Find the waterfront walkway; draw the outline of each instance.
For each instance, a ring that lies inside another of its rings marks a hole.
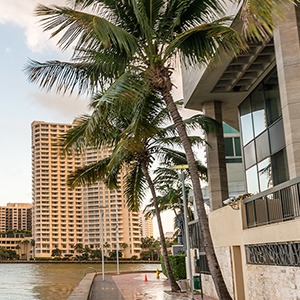
[[[192,299],[188,293],[175,293],[171,292],[170,284],[166,278],[161,273],[160,279],[157,279],[155,273],[127,273],[129,274],[113,275],[106,275],[104,281],[102,281],[102,275],[99,275],[95,278],[91,292],[90,300],[187,300]],[[202,299],[199,292],[195,292],[194,300]],[[203,300],[216,300],[213,298],[204,296]]]

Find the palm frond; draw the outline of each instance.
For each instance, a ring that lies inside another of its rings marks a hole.
[[[125,192],[127,200],[127,204],[130,210],[134,211],[138,211],[140,208],[142,203],[145,198],[147,187],[146,180],[143,174],[141,167],[137,162],[136,164],[132,165],[131,166],[127,172],[125,183]]]
[[[271,36],[278,20],[283,20],[284,18],[285,9],[288,3],[299,3],[298,0],[247,0],[233,0],[231,1],[241,3],[241,7],[240,12],[238,17],[243,21],[243,33],[245,37],[253,40],[264,41]]]
[[[203,64],[207,64],[211,58],[216,57],[221,50],[230,55],[235,55],[247,49],[247,44],[241,37],[236,30],[224,24],[229,22],[230,18],[223,18],[214,22],[200,25],[187,30],[177,36],[171,41],[166,49],[165,54],[166,58],[171,57],[177,50],[181,56],[186,59],[181,61],[184,65]]]
[[[138,48],[137,42],[134,36],[124,30],[120,27],[99,16],[90,14],[82,11],[77,11],[71,8],[55,6],[49,7],[39,4],[35,11],[37,16],[44,18],[41,21],[45,31],[52,31],[52,37],[62,33],[62,37],[59,39],[58,44],[63,50],[66,49],[75,42],[77,43],[78,47],[87,49],[90,48],[95,49],[103,47],[105,48],[114,47],[124,51],[130,58]]]
[[[140,32],[139,25],[135,16],[133,8],[130,0],[114,1],[116,0],[75,0],[75,6],[79,8],[80,10],[84,9],[88,7],[97,13],[101,9],[103,14],[108,17],[115,20],[114,24],[117,24],[125,30],[131,33],[135,36],[139,36]]]
[[[186,128],[188,132],[189,132],[200,129],[204,131],[203,132],[207,134],[210,133],[216,133],[217,127],[221,124],[214,119],[202,114],[199,114],[183,120]]]
[[[68,185],[72,188],[74,188],[78,186],[88,186],[93,184],[97,182],[98,181],[102,181],[105,179],[107,171],[107,165],[109,161],[110,157],[105,159],[101,160],[78,169],[74,172],[71,173],[68,177]]]

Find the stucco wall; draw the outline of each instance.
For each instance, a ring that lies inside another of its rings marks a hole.
[[[226,206],[209,214],[209,218],[210,228],[217,256],[228,288],[231,294],[235,294],[235,299],[244,300],[236,297],[236,283],[232,283],[235,276],[236,269],[240,268],[244,282],[243,288],[245,293],[244,299],[249,300],[268,300],[287,299],[300,300],[300,267],[295,267],[287,266],[287,267],[263,265],[251,265],[246,263],[245,245],[250,244],[272,243],[277,242],[300,241],[300,218],[294,220],[248,229],[243,229],[242,215],[243,209],[238,210],[234,210],[230,207]],[[203,276],[203,289],[206,294],[216,297],[214,289],[212,286],[212,281]],[[233,247],[240,247],[241,262],[240,266],[236,266],[232,256]]]
[[[232,297],[233,295],[233,282],[232,277],[233,279],[232,269],[231,258],[230,247],[219,247],[215,249],[216,253],[225,282],[231,294]],[[201,277],[204,294],[209,295],[215,298],[217,298],[217,296],[216,291],[211,277],[212,276],[203,274]]]
[[[246,270],[249,294],[247,299],[252,300],[271,300],[269,299],[276,300],[288,299],[299,300],[300,298],[300,268],[294,267],[265,266],[256,265],[247,265]]]

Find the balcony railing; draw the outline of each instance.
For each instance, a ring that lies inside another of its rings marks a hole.
[[[253,196],[249,197],[244,200],[246,221],[246,228],[250,228],[284,221],[293,219],[300,216],[300,177],[283,183],[276,186]]]

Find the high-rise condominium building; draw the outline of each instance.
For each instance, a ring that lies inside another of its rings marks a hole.
[[[32,125],[32,157],[33,179],[33,236],[36,242],[35,257],[49,257],[55,248],[62,250],[63,255],[70,255],[74,253],[74,244],[81,243],[93,249],[101,249],[103,242],[106,255],[116,249],[116,243],[118,239],[118,249],[123,251],[125,258],[140,254],[140,235],[139,218],[137,213],[129,212],[124,195],[123,176],[119,176],[119,190],[110,191],[102,182],[90,187],[71,189],[67,186],[67,178],[68,174],[84,164],[94,162],[109,155],[109,149],[105,148],[98,151],[89,150],[85,153],[65,156],[61,155],[58,143],[58,138],[73,126],[69,124],[57,124],[34,121]]]
[[[135,212],[130,212],[126,204],[126,199],[124,195],[124,177],[125,169],[118,177],[119,190],[109,190],[102,181],[83,190],[84,207],[84,244],[93,249],[97,249],[101,248],[103,242],[104,246],[105,255],[109,255],[109,252],[116,250],[118,240],[118,249],[122,251],[125,257],[139,256],[140,252],[140,231],[139,214]],[[87,150],[83,157],[83,161],[84,165],[92,163],[104,158],[110,154],[110,148],[104,147],[99,151],[91,150]],[[104,238],[102,241],[102,229],[104,234]]]
[[[26,203],[8,203],[7,206],[0,206],[0,232],[5,232],[16,229],[17,230],[27,230],[31,231],[32,229],[32,204]]]
[[[153,218],[149,217],[150,218],[146,218],[144,213],[141,210],[139,213],[140,220],[141,232],[141,236],[144,237],[153,237],[154,234],[153,229]]]

